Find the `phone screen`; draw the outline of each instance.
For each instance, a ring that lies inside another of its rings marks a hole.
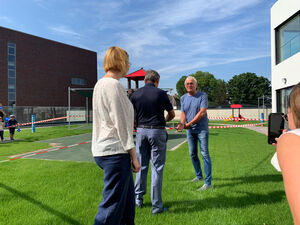
[[[276,138],[277,138],[281,135],[284,128],[284,122],[283,113],[272,113],[269,115],[268,132],[268,144],[277,143],[275,139]]]

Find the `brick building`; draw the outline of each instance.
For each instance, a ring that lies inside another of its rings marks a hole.
[[[97,53],[92,51],[57,42],[28,34],[1,27],[0,28],[0,102],[5,106],[33,106],[62,107],[68,106],[68,87],[78,88],[93,87],[97,80]],[[71,99],[71,106],[84,107],[86,103],[85,97],[78,94]]]

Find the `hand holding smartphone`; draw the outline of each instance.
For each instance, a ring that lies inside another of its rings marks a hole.
[[[276,138],[278,138],[282,133],[284,129],[284,114],[282,113],[272,113],[269,115],[268,132],[268,143],[271,144],[277,143]]]

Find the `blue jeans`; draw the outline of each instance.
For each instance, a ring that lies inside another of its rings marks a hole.
[[[189,130],[187,130],[187,137],[189,149],[189,153],[195,170],[196,177],[200,178],[198,179],[203,179],[203,178],[200,161],[198,155],[198,142],[199,140],[200,151],[203,161],[204,170],[205,174],[205,184],[211,185],[211,178],[212,180],[211,169],[212,165],[209,153],[208,146],[209,132],[206,130],[201,130],[197,132]]]
[[[136,149],[137,157],[141,165],[141,169],[136,175],[135,189],[136,199],[136,204],[140,205],[143,204],[143,197],[146,193],[147,181],[147,176],[149,165],[149,161],[151,161],[151,169],[152,173],[151,180],[151,191],[152,209],[152,213],[157,213],[163,211],[162,192],[163,169],[166,159],[166,154],[167,132],[163,129],[152,129],[138,128],[136,136]]]
[[[95,219],[95,225],[134,225],[135,210],[134,189],[133,177],[131,167],[131,160],[129,154],[118,154],[116,155],[107,156],[99,157],[94,157],[95,160],[98,166],[104,170],[104,182],[103,197],[98,209]]]

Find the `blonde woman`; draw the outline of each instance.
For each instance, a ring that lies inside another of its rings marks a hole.
[[[134,224],[135,210],[134,187],[132,171],[137,173],[140,169],[140,165],[137,159],[133,137],[134,112],[133,107],[126,94],[124,87],[120,84],[119,80],[125,76],[129,69],[129,57],[126,51],[119,47],[110,47],[107,51],[104,60],[104,70],[106,73],[102,79],[98,80],[94,88],[93,97],[93,123],[92,146],[92,153],[97,164],[100,168],[104,170],[104,180],[103,197],[98,209],[95,220],[95,224],[109,224],[113,225],[124,224],[128,225]]]
[[[282,172],[286,195],[291,210],[295,225],[300,225],[300,181],[299,177],[300,171],[300,82],[293,88],[289,97],[288,120],[290,131],[289,131],[282,135],[277,140],[277,154],[280,167]]]

